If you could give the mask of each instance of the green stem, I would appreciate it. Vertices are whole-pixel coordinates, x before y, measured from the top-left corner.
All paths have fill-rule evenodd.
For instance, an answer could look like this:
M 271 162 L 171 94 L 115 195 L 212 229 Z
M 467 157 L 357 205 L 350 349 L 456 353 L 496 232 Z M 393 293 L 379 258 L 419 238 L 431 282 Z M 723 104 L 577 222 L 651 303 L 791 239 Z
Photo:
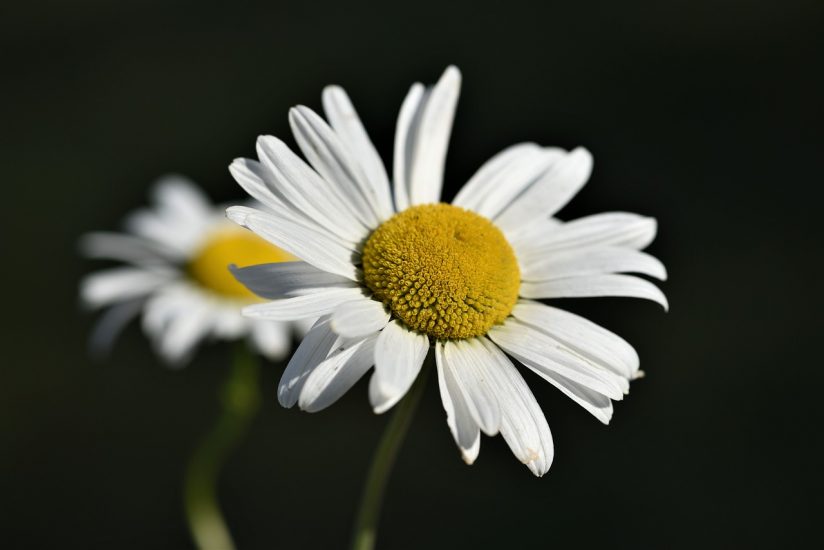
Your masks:
M 222 411 L 214 428 L 204 437 L 189 461 L 185 475 L 184 502 L 188 525 L 197 548 L 201 550 L 234 550 L 234 544 L 218 503 L 217 486 L 220 471 L 226 459 L 246 434 L 252 421 L 258 410 L 261 399 L 259 385 L 259 365 L 257 359 L 243 342 L 237 346 L 229 375 L 221 387 L 219 395 Z
M 429 365 L 425 364 L 412 388 L 398 405 L 386 428 L 373 458 L 364 487 L 353 534 L 352 550 L 372 550 L 375 545 L 379 516 L 386 485 L 398 452 L 407 432 L 416 408 L 424 389 Z

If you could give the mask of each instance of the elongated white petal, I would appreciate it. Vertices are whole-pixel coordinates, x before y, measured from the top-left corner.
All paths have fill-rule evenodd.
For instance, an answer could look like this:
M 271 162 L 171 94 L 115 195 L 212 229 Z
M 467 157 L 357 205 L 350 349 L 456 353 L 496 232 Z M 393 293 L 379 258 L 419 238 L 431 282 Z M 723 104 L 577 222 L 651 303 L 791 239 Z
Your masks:
M 175 217 L 190 220 L 196 220 L 211 216 L 213 209 L 208 198 L 193 182 L 184 176 L 176 175 L 167 175 L 158 179 L 153 186 L 152 194 L 155 201 L 160 208 L 174 214 Z
M 511 146 L 496 154 L 484 163 L 456 195 L 452 203 L 453 205 L 472 210 L 480 213 L 480 207 L 487 195 L 505 180 L 508 172 L 514 167 L 539 155 L 540 147 L 533 143 L 520 143 Z
M 213 317 L 209 313 L 209 304 L 201 300 L 190 299 L 186 307 L 173 312 L 164 331 L 156 336 L 156 345 L 158 353 L 173 367 L 182 367 L 189 359 L 199 341 L 208 335 Z
M 322 99 L 325 112 L 331 126 L 340 138 L 341 142 L 349 148 L 362 170 L 371 189 L 370 194 L 376 199 L 374 204 L 381 219 L 388 219 L 393 213 L 388 176 L 385 167 L 346 92 L 338 86 L 329 86 L 324 89 Z
M 331 329 L 329 315 L 317 320 L 313 326 L 307 333 L 292 356 L 281 378 L 278 388 L 278 400 L 283 407 L 290 408 L 296 404 L 299 396 L 307 377 L 316 366 L 326 359 L 339 337 Z
M 608 397 L 596 391 L 574 382 L 552 371 L 544 370 L 541 376 L 568 397 L 578 404 L 604 424 L 609 424 L 613 414 L 613 409 L 612 400 Z
M 354 338 L 363 337 L 379 332 L 389 321 L 390 315 L 382 303 L 376 300 L 362 296 L 354 300 L 343 303 L 336 307 L 332 314 L 332 330 L 344 338 Z
M 82 236 L 79 243 L 81 254 L 88 258 L 97 259 L 112 259 L 140 266 L 153 266 L 166 263 L 176 255 L 157 242 L 126 234 L 102 232 L 93 232 Z
M 308 412 L 317 412 L 334 403 L 360 379 L 374 363 L 374 349 L 377 335 L 361 340 L 342 350 L 335 352 L 317 366 L 309 375 L 300 393 L 299 402 L 300 408 Z
M 293 133 L 302 151 L 312 165 L 324 179 L 334 184 L 334 191 L 340 200 L 346 200 L 353 212 L 367 228 L 375 228 L 381 221 L 380 211 L 381 207 L 378 193 L 368 181 L 365 174 L 348 149 L 341 142 L 335 133 L 321 117 L 306 107 L 299 106 L 290 110 L 289 118 Z
M 535 476 L 543 476 L 549 469 L 554 459 L 554 446 L 552 436 L 544 414 L 525 381 L 512 363 L 498 347 L 485 337 L 468 341 L 473 353 L 489 379 L 496 389 L 501 410 L 501 433 L 514 455 L 530 469 Z
M 445 71 L 438 82 L 433 88 L 420 115 L 420 122 L 416 131 L 410 172 L 409 191 L 411 205 L 419 204 L 438 203 L 440 199 L 446 155 L 461 83 L 461 75 L 456 67 L 450 66 Z
M 487 189 L 476 198 L 471 209 L 490 219 L 494 219 L 505 209 L 522 195 L 528 193 L 533 186 L 541 185 L 543 180 L 554 164 L 566 156 L 566 151 L 556 148 L 541 148 L 536 150 L 526 149 L 494 175 L 490 177 L 487 183 Z
M 602 296 L 631 297 L 646 299 L 657 302 L 667 311 L 668 303 L 664 294 L 652 283 L 634 276 L 626 275 L 607 274 L 575 277 L 536 282 L 521 282 L 520 296 L 527 298 L 597 297 Z
M 379 334 L 375 349 L 375 369 L 371 379 L 369 389 L 370 401 L 376 414 L 381 414 L 395 405 L 408 391 L 418 374 L 429 350 L 429 341 L 427 336 L 409 330 L 397 321 L 391 321 Z
M 239 206 L 234 206 L 227 209 L 227 217 L 240 225 L 248 228 L 261 237 L 321 270 L 336 274 L 355 281 L 358 275 L 353 261 L 357 254 L 343 244 L 312 228 L 281 218 L 277 218 L 260 210 Z
M 586 149 L 578 148 L 556 160 L 544 175 L 509 204 L 493 221 L 504 231 L 512 231 L 536 219 L 550 217 L 563 207 L 583 186 L 588 179 L 592 168 L 592 157 Z
M 589 248 L 564 250 L 538 257 L 533 255 L 518 255 L 522 270 L 522 280 L 533 281 L 560 279 L 571 277 L 617 273 L 640 273 L 663 280 L 667 277 L 666 269 L 660 261 L 648 254 L 627 248 L 611 247 L 591 247 Z
M 473 418 L 465 401 L 452 376 L 451 371 L 446 368 L 443 353 L 443 342 L 436 342 L 435 353 L 440 393 L 443 405 L 447 415 L 447 423 L 454 438 L 461 452 L 463 460 L 468 464 L 473 464 L 478 455 L 480 447 L 480 430 Z
M 394 145 L 393 176 L 394 199 L 396 211 L 400 212 L 410 206 L 409 187 L 415 142 L 415 138 L 423 106 L 426 102 L 427 94 L 423 85 L 415 82 L 411 87 L 401 107 L 397 121 Z
M 504 324 L 494 327 L 487 335 L 504 350 L 540 375 L 548 371 L 557 373 L 573 381 L 619 401 L 628 387 L 627 380 L 580 355 L 549 336 L 531 327 L 509 319 Z
M 308 294 L 247 306 L 242 311 L 243 315 L 252 318 L 279 321 L 291 321 L 300 319 L 317 317 L 331 313 L 342 303 L 362 298 L 362 291 L 358 288 L 333 288 Z
M 639 366 L 639 358 L 633 347 L 619 336 L 582 317 L 566 311 L 536 302 L 520 300 L 513 309 L 512 314 L 517 320 L 549 335 L 580 353 L 597 361 L 624 377 L 631 379 L 636 377 Z
M 357 242 L 367 234 L 369 226 L 363 224 L 343 206 L 350 203 L 335 183 L 339 181 L 335 179 L 327 180 L 328 176 L 320 177 L 282 141 L 272 136 L 260 136 L 257 141 L 257 150 L 259 158 L 274 179 L 277 189 L 295 208 L 324 227 L 328 227 L 334 233 L 350 241 Z
M 522 235 L 522 232 L 516 232 L 510 243 L 517 249 L 534 249 L 542 253 L 564 249 L 577 249 L 598 246 L 608 246 L 625 247 L 637 250 L 643 249 L 654 240 L 657 230 L 656 219 L 631 213 L 621 212 L 607 212 L 576 219 L 559 225 L 555 223 L 541 227 L 540 231 Z
M 117 337 L 129 322 L 137 316 L 142 310 L 144 303 L 144 299 L 138 298 L 131 300 L 120 302 L 105 310 L 100 318 L 95 324 L 89 339 L 89 347 L 92 354 L 98 357 L 104 357 L 111 349 Z
M 246 267 L 229 266 L 230 270 L 237 280 L 258 296 L 269 299 L 277 299 L 297 296 L 333 288 L 355 288 L 359 285 L 350 279 L 321 270 L 305 262 L 279 262 L 273 263 L 254 265 Z
M 149 270 L 133 267 L 119 267 L 100 271 L 87 276 L 82 280 L 80 288 L 80 296 L 85 305 L 94 308 L 117 302 L 124 301 L 147 295 L 162 285 L 173 279 L 176 275 L 170 270 Z
M 290 325 L 284 322 L 270 321 L 253 321 L 250 325 L 250 332 L 251 340 L 258 351 L 271 360 L 275 360 L 284 357 L 289 350 L 291 335 Z
M 454 382 L 475 422 L 484 433 L 491 436 L 497 434 L 500 427 L 501 416 L 500 409 L 494 390 L 485 372 L 473 357 L 468 350 L 468 346 L 461 342 L 446 341 L 443 346 L 443 367 Z

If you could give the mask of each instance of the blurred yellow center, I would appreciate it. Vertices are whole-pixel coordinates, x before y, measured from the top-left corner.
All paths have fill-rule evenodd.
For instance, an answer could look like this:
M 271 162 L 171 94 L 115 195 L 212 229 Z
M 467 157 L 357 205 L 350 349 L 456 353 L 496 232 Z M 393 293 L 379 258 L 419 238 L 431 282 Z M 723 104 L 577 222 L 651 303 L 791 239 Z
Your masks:
M 229 226 L 213 233 L 204 243 L 200 249 L 192 258 L 188 267 L 189 274 L 202 286 L 218 294 L 233 298 L 255 298 L 255 295 L 235 279 L 227 267 L 231 264 L 243 266 L 296 260 L 293 256 L 271 244 L 247 230 L 237 227 Z
M 502 233 L 488 219 L 467 210 L 447 204 L 430 204 L 412 207 L 397 214 L 377 228 L 367 240 L 362 254 L 364 281 L 376 298 L 382 301 L 410 328 L 438 339 L 462 339 L 483 335 L 495 324 L 503 322 L 515 305 L 520 285 L 520 273 L 514 252 Z

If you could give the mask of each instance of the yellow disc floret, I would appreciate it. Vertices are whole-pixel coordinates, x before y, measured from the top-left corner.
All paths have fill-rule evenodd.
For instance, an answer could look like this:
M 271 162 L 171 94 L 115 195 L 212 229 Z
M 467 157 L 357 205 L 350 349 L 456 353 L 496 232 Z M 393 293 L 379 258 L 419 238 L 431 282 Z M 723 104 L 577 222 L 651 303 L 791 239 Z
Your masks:
M 203 287 L 224 297 L 242 299 L 254 299 L 255 295 L 239 282 L 235 278 L 229 270 L 229 264 L 236 264 L 241 267 L 252 265 L 296 260 L 293 256 L 271 244 L 247 230 L 227 224 L 206 238 L 198 251 L 192 257 L 188 266 L 189 275 Z
M 438 339 L 461 339 L 484 335 L 493 325 L 503 322 L 516 303 L 520 281 L 518 263 L 511 247 L 500 230 L 487 219 L 473 212 L 446 203 L 415 206 L 397 214 L 377 228 L 366 241 L 362 254 L 364 282 L 376 298 L 384 302 L 398 318 L 410 328 Z

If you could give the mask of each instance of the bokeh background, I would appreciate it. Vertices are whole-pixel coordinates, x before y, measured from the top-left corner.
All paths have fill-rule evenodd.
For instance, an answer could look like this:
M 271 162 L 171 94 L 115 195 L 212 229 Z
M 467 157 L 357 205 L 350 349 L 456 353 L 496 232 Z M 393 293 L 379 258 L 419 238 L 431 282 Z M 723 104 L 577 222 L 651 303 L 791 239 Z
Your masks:
M 0 539 L 4 548 L 189 548 L 179 496 L 185 459 L 217 413 L 216 391 L 227 369 L 228 347 L 207 345 L 188 368 L 174 372 L 158 364 L 136 325 L 126 331 L 107 362 L 90 361 L 85 342 L 94 318 L 77 305 L 79 277 L 100 266 L 77 258 L 76 240 L 83 231 L 117 228 L 123 214 L 146 203 L 149 183 L 166 172 L 186 173 L 222 202 L 241 197 L 226 168 L 233 157 L 252 156 L 257 134 L 288 136 L 287 108 L 298 103 L 320 108 L 320 91 L 327 82 L 346 86 L 385 161 L 390 159 L 396 112 L 411 81 L 434 82 L 447 64 L 458 64 L 465 77 L 446 170 L 448 199 L 489 156 L 517 140 L 591 149 L 596 161 L 591 182 L 562 214 L 565 219 L 606 210 L 628 210 L 658 217 L 660 236 L 650 249 L 670 268 L 668 315 L 652 303 L 622 299 L 567 301 L 558 305 L 588 316 L 626 337 L 639 351 L 647 377 L 636 384 L 607 428 L 530 372 L 526 375 L 549 419 L 558 452 L 550 474 L 537 480 L 512 457 L 501 439 L 484 438 L 479 461 L 470 468 L 460 462 L 432 379 L 390 483 L 379 536 L 382 548 L 653 548 L 810 547 L 820 543 L 822 362 L 819 353 L 822 267 L 819 193 L 822 183 L 822 82 L 824 5 L 819 1 L 464 2 L 362 3 L 262 2 L 55 1 L 3 4 L 0 28 L 3 84 L 0 88 L 0 161 L 4 207 L 0 222 L 3 269 L 2 381 L 0 388 Z M 361 482 L 386 418 L 371 414 L 363 382 L 329 410 L 313 415 L 278 408 L 275 389 L 283 364 L 266 364 L 263 382 L 266 399 L 249 437 L 227 465 L 219 490 L 239 548 L 342 548 L 347 542 Z

